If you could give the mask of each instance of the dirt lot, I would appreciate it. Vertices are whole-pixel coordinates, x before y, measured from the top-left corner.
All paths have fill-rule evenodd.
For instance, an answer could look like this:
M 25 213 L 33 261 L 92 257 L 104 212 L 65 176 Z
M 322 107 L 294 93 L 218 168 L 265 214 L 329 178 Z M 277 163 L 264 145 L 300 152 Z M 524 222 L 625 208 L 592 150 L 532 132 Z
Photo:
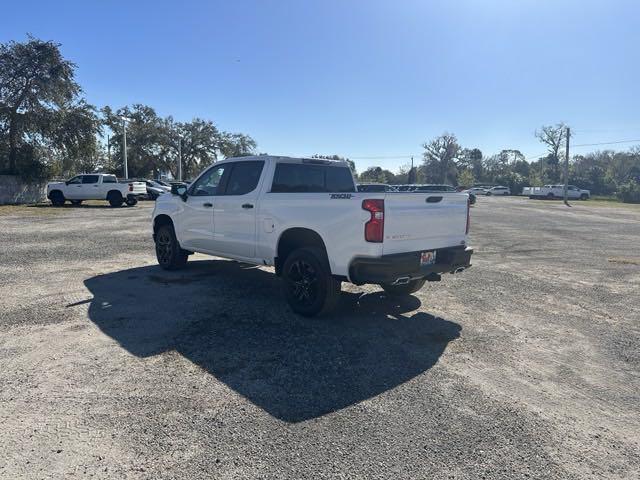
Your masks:
M 447 277 L 400 304 L 384 297 L 379 288 L 346 285 L 338 311 L 326 318 L 309 320 L 294 316 L 283 302 L 272 270 L 195 256 L 185 272 L 167 273 L 156 267 L 149 230 L 150 204 L 118 209 L 88 206 L 82 208 L 0 207 L 0 478 L 247 478 L 540 479 L 639 478 L 640 467 L 640 209 L 579 203 L 569 210 L 555 202 L 539 202 L 516 198 L 480 198 L 472 213 L 473 268 L 463 274 Z

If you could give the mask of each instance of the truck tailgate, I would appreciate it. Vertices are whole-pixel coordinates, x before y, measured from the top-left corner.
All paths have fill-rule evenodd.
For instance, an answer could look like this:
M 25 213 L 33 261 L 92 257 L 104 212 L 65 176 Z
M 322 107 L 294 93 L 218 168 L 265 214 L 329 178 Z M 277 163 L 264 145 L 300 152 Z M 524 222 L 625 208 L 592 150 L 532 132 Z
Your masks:
M 133 181 L 135 182 L 129 182 L 130 187 L 129 193 L 132 193 L 136 195 L 142 195 L 147 193 L 146 186 L 147 185 L 143 182 L 137 182 Z
M 466 241 L 468 198 L 467 194 L 447 192 L 431 192 L 427 193 L 389 193 L 385 194 L 384 232 L 383 255 L 415 251 L 421 251 L 460 245 Z

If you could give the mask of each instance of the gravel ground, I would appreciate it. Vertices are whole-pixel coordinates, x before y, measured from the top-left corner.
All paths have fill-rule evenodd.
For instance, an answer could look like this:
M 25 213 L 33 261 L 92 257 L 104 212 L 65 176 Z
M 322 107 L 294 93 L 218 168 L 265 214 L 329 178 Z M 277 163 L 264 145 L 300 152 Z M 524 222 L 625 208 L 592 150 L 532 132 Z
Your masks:
M 91 205 L 80 208 L 0 207 L 0 478 L 236 478 L 551 479 L 640 478 L 640 208 L 575 203 L 571 210 L 558 203 L 512 198 L 480 198 L 472 213 L 473 268 L 461 275 L 449 276 L 401 302 L 386 298 L 378 287 L 343 285 L 344 295 L 335 314 L 311 321 L 293 315 L 283 301 L 272 270 L 196 255 L 186 271 L 167 273 L 156 267 L 149 232 L 150 203 L 120 210 Z

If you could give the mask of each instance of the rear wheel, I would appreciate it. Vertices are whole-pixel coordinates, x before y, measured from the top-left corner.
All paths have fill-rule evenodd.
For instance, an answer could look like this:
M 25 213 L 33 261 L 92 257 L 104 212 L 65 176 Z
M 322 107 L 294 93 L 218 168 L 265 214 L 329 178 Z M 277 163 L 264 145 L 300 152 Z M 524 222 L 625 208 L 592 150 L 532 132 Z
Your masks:
M 82 200 L 71 200 L 71 204 L 75 206 L 78 206 L 82 204 Z
M 132 196 L 128 196 L 126 200 L 126 204 L 129 206 L 135 206 L 138 202 L 137 198 L 136 198 Z
M 546 197 L 548 198 L 546 199 L 552 199 L 554 198 L 554 194 L 550 192 L 549 192 Z
M 329 312 L 337 304 L 340 294 L 341 282 L 335 279 L 332 274 L 325 253 L 319 248 L 310 247 L 297 249 L 289 255 L 284 263 L 282 272 L 284 293 L 287 301 L 293 311 L 301 315 L 309 317 Z
M 53 206 L 63 206 L 65 202 L 65 198 L 61 191 L 55 191 L 50 194 L 50 200 Z
M 418 291 L 425 285 L 426 279 L 415 279 L 410 281 L 406 284 L 400 285 L 396 285 L 382 284 L 380 285 L 386 293 L 392 296 L 404 296 L 409 295 Z
M 107 195 L 107 199 L 112 207 L 121 207 L 124 201 L 120 192 L 116 191 L 112 191 Z
M 588 199 L 590 197 L 586 194 L 581 194 L 580 199 L 580 200 L 584 200 L 583 201 Z
M 163 225 L 157 230 L 155 238 L 156 254 L 159 265 L 166 270 L 176 270 L 182 268 L 186 265 L 188 258 L 188 253 L 181 248 L 177 240 L 173 227 L 170 225 Z

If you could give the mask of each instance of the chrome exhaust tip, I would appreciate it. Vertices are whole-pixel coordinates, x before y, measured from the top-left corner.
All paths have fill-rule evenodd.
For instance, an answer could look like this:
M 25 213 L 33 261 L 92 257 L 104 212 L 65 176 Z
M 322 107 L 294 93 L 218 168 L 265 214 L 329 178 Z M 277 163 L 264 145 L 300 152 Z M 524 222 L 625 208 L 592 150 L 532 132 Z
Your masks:
M 452 272 L 455 274 L 462 273 L 466 268 L 464 267 L 459 267 Z
M 392 284 L 393 285 L 404 285 L 409 283 L 410 281 L 410 277 L 406 276 L 407 277 L 400 277 L 395 280 Z

